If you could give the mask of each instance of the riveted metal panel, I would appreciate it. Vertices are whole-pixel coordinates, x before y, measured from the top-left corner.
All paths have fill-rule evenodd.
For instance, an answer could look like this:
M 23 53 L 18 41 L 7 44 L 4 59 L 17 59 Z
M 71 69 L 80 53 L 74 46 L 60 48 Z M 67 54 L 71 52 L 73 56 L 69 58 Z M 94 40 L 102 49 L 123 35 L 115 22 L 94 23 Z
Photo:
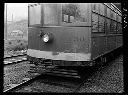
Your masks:
M 35 48 L 33 47 L 39 48 L 39 40 L 38 37 L 39 39 L 38 33 L 40 30 L 41 29 L 33 28 L 28 28 L 28 48 Z
M 105 53 L 107 49 L 106 46 L 106 36 L 103 36 L 99 37 L 99 55 L 101 55 Z
M 91 41 L 89 39 L 91 38 L 89 38 L 90 36 L 89 31 L 89 27 L 48 27 L 46 28 L 30 28 L 29 31 L 29 47 L 30 49 L 34 49 L 42 51 L 49 51 L 56 52 L 73 53 L 89 53 L 90 51 L 90 46 L 89 46 Z M 39 35 L 40 35 L 40 32 L 48 33 L 52 33 L 53 35 L 53 41 L 50 43 L 44 43 L 42 39 Z
M 117 37 L 116 35 L 116 46 L 117 48 L 123 45 L 123 42 L 122 35 L 118 35 Z
M 111 51 L 116 48 L 116 36 L 112 35 L 108 36 L 107 37 L 107 50 L 108 52 Z
M 92 37 L 91 41 L 92 39 L 91 51 L 91 55 L 92 53 L 91 58 L 93 59 L 99 56 L 99 37 Z
M 92 13 L 92 32 L 98 32 L 98 14 Z

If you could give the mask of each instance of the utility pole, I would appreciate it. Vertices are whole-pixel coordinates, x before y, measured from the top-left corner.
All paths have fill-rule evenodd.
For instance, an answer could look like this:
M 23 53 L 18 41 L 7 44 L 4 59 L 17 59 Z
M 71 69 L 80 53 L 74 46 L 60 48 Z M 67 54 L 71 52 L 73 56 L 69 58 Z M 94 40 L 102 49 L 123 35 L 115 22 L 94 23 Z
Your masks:
M 5 10 L 4 8 L 5 14 L 5 38 L 3 39 L 7 40 L 7 4 L 5 2 L 4 6 Z

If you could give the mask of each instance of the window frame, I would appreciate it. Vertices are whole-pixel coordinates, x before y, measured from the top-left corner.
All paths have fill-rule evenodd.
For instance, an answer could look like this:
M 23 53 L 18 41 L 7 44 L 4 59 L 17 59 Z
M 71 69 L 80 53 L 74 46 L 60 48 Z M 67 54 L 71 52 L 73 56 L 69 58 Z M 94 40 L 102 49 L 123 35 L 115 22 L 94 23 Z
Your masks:
M 106 17 L 102 16 L 103 15 L 98 15 L 98 31 L 99 33 L 105 33 L 105 28 L 105 23 Z M 102 18 L 104 20 L 104 24 L 103 22 L 101 26 L 103 26 L 101 27 L 100 26 L 100 19 Z M 104 30 L 102 31 L 100 31 L 99 31 L 100 27 L 101 29 L 102 30 L 103 27 L 104 28 Z M 101 21 L 102 23 L 102 20 Z
M 91 8 L 89 7 L 90 5 L 88 2 L 87 7 L 87 19 L 88 17 L 87 22 L 80 22 L 70 23 L 66 23 L 62 21 L 62 4 L 59 5 L 61 5 L 60 8 L 61 6 L 60 10 L 61 8 L 60 18 L 61 16 L 60 21 L 60 26 L 77 26 L 75 27 L 80 26 L 91 26 L 91 25 L 90 21 L 91 23 L 91 17 L 89 16 L 90 14 Z M 80 4 L 84 4 L 82 3 L 77 3 Z
M 41 22 L 42 18 L 42 7 L 40 3 L 37 4 L 29 5 L 28 8 L 28 27 L 35 27 L 33 26 L 37 27 L 41 27 L 42 25 L 42 20 Z M 32 24 L 31 26 L 30 21 L 30 12 L 29 8 L 30 10 L 29 6 L 30 7 L 37 5 L 36 6 L 40 5 L 41 7 L 41 13 L 40 24 Z
M 56 4 L 58 8 L 57 9 L 57 16 L 58 20 L 57 23 L 59 24 L 44 24 L 44 4 L 40 4 L 42 5 L 42 16 L 40 17 L 42 17 L 41 21 L 42 23 L 42 27 L 46 27 L 55 26 L 61 26 L 60 23 L 60 9 L 59 8 L 60 6 L 57 2 Z

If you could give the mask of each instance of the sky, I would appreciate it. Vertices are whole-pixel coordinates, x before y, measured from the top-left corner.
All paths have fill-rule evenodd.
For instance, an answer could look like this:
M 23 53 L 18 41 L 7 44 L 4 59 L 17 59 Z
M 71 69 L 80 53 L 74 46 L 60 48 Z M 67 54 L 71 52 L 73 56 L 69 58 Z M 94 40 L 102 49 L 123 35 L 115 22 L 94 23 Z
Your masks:
M 7 19 L 8 21 L 12 21 L 12 19 L 13 17 L 13 21 L 18 21 L 23 19 L 27 19 L 28 17 L 28 4 L 32 4 L 30 3 L 4 3 L 7 4 Z M 118 2 L 117 4 L 119 4 Z
M 28 3 L 4 3 L 7 4 L 7 19 L 8 21 L 12 21 L 12 17 L 13 17 L 13 21 L 18 21 L 23 19 L 27 19 L 28 15 Z

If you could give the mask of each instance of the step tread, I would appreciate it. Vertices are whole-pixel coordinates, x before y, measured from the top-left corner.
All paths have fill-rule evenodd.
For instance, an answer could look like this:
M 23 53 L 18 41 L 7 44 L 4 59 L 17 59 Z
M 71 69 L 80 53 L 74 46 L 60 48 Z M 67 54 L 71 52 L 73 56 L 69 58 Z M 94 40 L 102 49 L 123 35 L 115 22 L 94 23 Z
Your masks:
M 44 74 L 55 75 L 62 76 L 71 77 L 80 78 L 80 76 L 68 75 L 70 74 L 66 75 L 68 74 L 64 75 L 66 74 L 56 73 L 51 72 L 47 72 Z

